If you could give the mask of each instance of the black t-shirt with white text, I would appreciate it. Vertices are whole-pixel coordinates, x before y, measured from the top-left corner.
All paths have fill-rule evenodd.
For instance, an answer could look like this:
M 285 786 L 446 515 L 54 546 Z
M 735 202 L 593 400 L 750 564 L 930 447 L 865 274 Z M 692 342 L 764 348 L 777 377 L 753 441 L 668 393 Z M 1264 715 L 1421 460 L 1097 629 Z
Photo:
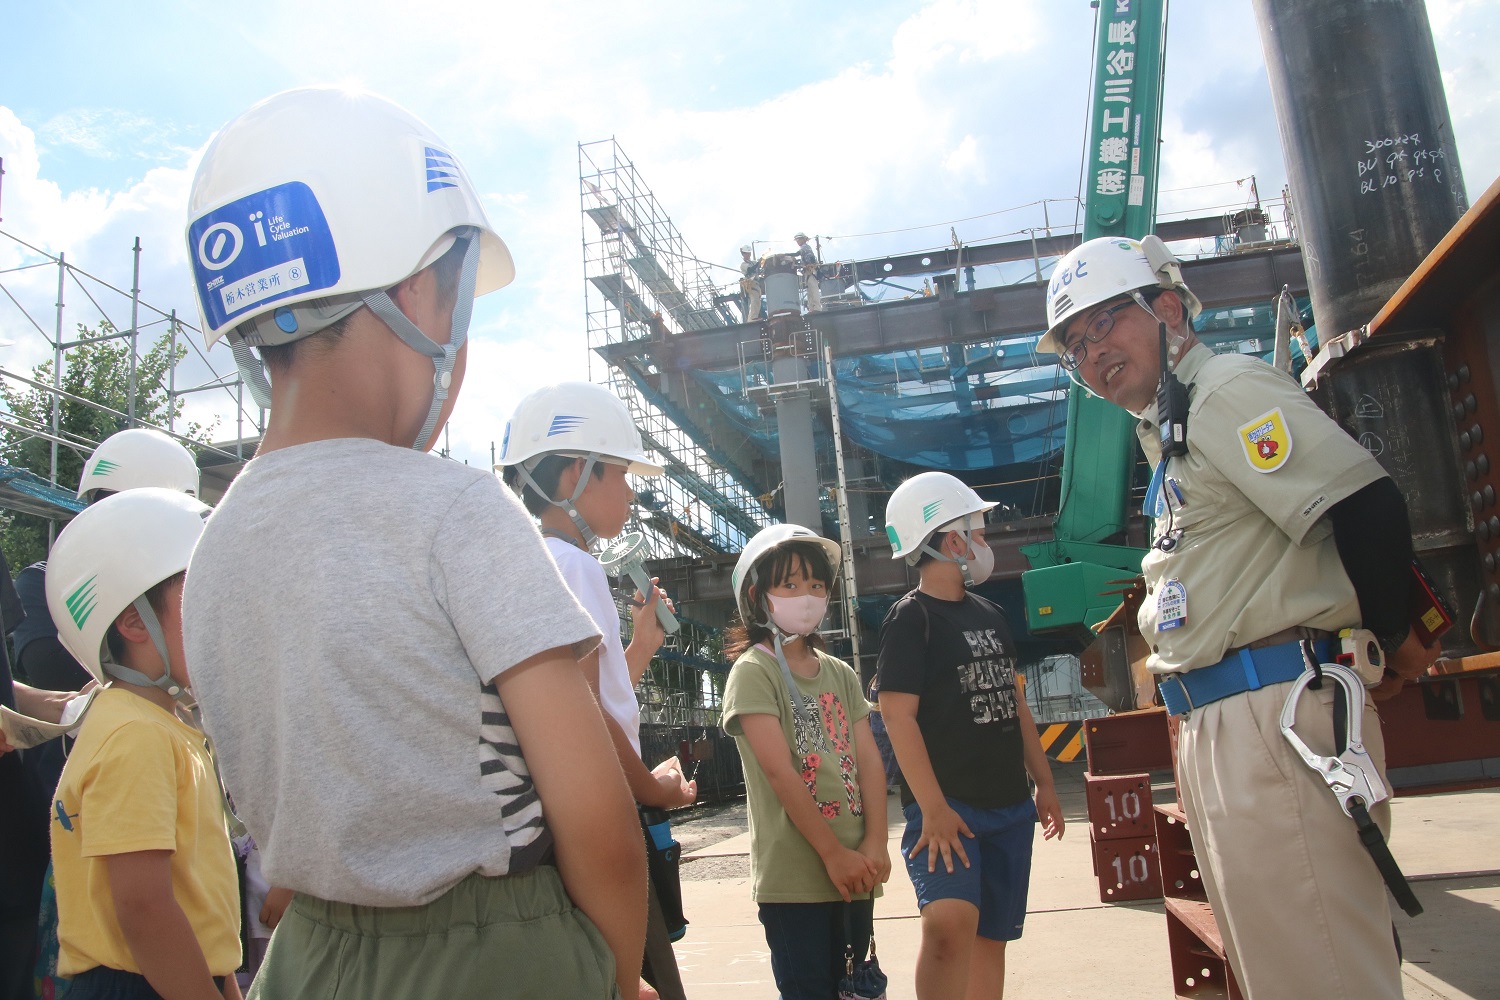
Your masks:
M 877 671 L 879 691 L 915 694 L 920 697 L 917 719 L 935 775 L 944 795 L 978 808 L 1001 808 L 1031 797 L 1025 768 L 1017 697 L 1015 645 L 1002 610 L 990 601 L 968 592 L 960 602 L 947 601 L 913 590 L 892 606 L 882 626 Z M 904 779 L 900 786 L 903 807 L 915 800 Z

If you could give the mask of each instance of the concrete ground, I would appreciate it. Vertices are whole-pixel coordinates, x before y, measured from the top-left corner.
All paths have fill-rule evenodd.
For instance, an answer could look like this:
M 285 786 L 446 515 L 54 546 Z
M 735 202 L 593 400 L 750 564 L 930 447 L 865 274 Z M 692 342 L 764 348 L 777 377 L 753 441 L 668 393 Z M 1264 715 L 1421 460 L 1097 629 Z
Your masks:
M 1008 948 L 1007 1000 L 1108 997 L 1117 1000 L 1160 1000 L 1174 996 L 1162 902 L 1101 904 L 1092 871 L 1081 764 L 1053 764 L 1069 829 L 1062 841 L 1043 842 L 1038 831 L 1025 935 Z M 1500 998 L 1500 789 L 1396 799 L 1393 805 L 1393 851 L 1427 912 L 1410 920 L 1393 905 L 1405 950 L 1404 979 L 1406 1000 Z M 750 894 L 748 871 L 749 834 L 741 833 L 686 854 L 683 865 L 684 910 L 691 924 L 676 950 L 688 996 L 693 1000 L 724 1000 L 776 996 L 763 935 Z M 894 797 L 888 807 L 893 873 L 883 898 L 876 903 L 876 934 L 881 964 L 890 978 L 888 1000 L 911 1000 L 920 929 L 914 894 L 898 856 L 902 819 Z M 1156 786 L 1157 801 L 1166 801 L 1172 794 L 1170 784 Z

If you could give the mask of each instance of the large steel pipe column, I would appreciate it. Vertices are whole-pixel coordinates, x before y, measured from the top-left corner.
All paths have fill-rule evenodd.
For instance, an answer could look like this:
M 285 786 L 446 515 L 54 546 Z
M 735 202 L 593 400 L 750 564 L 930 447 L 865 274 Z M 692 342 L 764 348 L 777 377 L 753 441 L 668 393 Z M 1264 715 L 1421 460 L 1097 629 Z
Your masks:
M 807 527 L 822 534 L 822 527 L 811 396 L 803 384 L 810 377 L 808 359 L 795 348 L 804 325 L 801 317 L 795 256 L 788 254 L 772 254 L 761 259 L 766 291 L 767 320 L 761 325 L 771 356 L 771 382 L 788 389 L 774 393 L 782 482 L 782 496 L 786 522 Z
M 1291 189 L 1294 215 L 1304 251 L 1314 314 L 1321 341 L 1366 324 L 1467 209 L 1467 201 L 1424 0 L 1254 0 Z

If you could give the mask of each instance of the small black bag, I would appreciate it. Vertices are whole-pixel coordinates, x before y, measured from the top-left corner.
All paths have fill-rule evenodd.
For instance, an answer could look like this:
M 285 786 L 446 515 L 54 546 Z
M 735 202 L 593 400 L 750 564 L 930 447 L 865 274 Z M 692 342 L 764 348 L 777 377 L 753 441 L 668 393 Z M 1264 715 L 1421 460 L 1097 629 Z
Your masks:
M 856 962 L 850 910 L 846 903 L 844 914 L 846 951 L 846 972 L 837 985 L 837 1000 L 886 1000 L 886 995 L 888 979 L 879 966 L 876 951 L 875 939 L 872 932 L 870 939 L 867 959 Z
M 659 904 L 670 940 L 676 942 L 684 936 L 688 922 L 683 913 L 680 880 L 681 845 L 673 837 L 667 812 L 659 807 L 638 806 L 646 844 L 649 876 Z

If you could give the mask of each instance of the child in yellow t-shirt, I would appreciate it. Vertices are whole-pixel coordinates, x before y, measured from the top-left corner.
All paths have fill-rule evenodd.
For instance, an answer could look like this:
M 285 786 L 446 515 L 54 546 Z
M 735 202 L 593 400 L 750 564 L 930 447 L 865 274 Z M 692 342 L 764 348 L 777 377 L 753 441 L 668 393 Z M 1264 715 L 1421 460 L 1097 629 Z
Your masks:
M 181 593 L 186 567 L 209 510 L 192 497 L 165 489 L 141 489 L 110 496 L 80 513 L 58 538 L 50 556 L 45 590 L 61 641 L 101 684 L 108 684 L 90 707 L 55 794 L 51 839 L 59 913 L 59 974 L 72 978 L 71 997 L 240 997 L 233 973 L 240 963 L 238 883 L 220 787 L 201 731 L 178 716 L 193 713 L 181 631 Z

